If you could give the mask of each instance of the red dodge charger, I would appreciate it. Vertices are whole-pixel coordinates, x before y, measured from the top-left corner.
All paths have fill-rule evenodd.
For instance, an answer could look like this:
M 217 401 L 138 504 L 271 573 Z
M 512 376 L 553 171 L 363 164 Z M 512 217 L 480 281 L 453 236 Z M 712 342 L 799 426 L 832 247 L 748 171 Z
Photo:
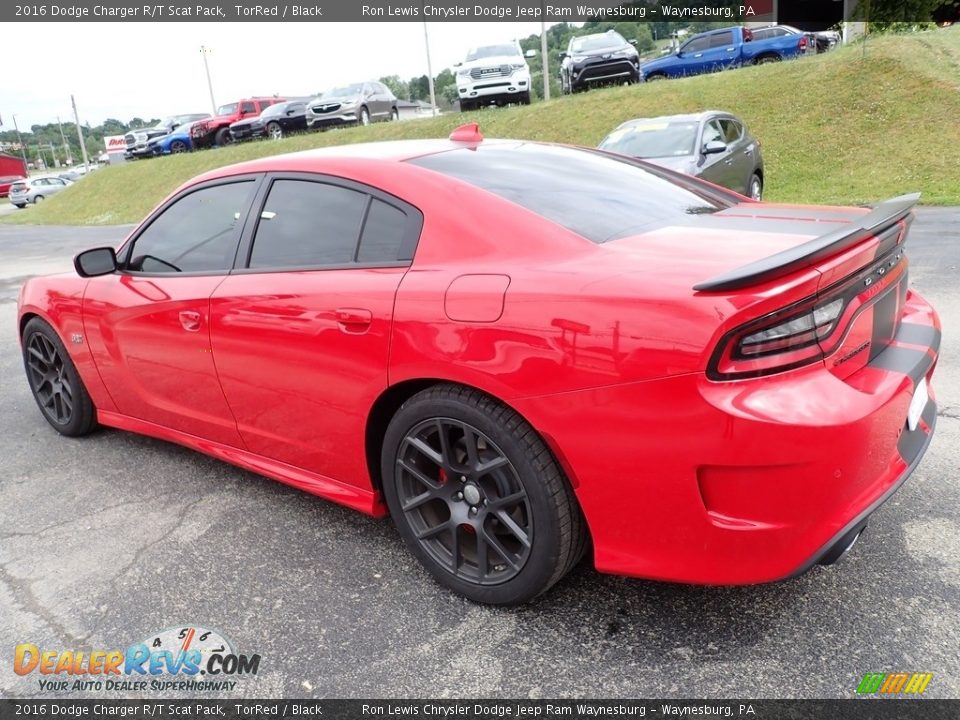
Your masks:
M 88 250 L 75 258 L 76 273 L 28 280 L 19 298 L 19 331 L 29 384 L 44 417 L 60 433 L 78 437 L 103 424 L 172 441 L 373 515 L 390 514 L 411 551 L 440 583 L 478 602 L 523 603 L 555 584 L 589 549 L 602 572 L 691 583 L 740 584 L 776 581 L 838 558 L 861 533 L 870 514 L 900 486 L 920 460 L 932 436 L 937 409 L 929 382 L 938 358 L 941 325 L 933 308 L 909 287 L 905 240 L 917 196 L 898 197 L 868 209 L 762 204 L 698 180 L 604 151 L 520 141 L 484 140 L 475 126 L 463 126 L 446 141 L 409 141 L 338 147 L 257 160 L 209 172 L 173 192 L 119 247 Z

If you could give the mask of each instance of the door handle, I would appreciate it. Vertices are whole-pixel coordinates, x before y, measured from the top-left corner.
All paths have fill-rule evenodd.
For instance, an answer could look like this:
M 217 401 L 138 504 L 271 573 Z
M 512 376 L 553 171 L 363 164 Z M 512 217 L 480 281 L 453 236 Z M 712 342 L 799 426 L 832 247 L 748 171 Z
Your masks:
M 201 313 L 196 311 L 181 311 L 179 314 L 179 319 L 182 326 L 187 332 L 196 332 L 200 330 L 202 319 Z
M 361 333 L 366 331 L 369 327 L 372 321 L 372 313 L 370 310 L 361 308 L 337 308 L 335 312 L 336 319 L 342 331 L 349 333 Z
M 695 58 L 699 58 L 702 57 L 702 53 L 698 53 L 694 55 Z

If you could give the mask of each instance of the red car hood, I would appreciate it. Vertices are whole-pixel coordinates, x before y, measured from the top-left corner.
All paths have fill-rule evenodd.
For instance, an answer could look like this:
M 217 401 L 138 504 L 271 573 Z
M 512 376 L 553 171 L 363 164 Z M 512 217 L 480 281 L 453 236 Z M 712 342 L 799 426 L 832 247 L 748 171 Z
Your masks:
M 626 264 L 631 270 L 655 274 L 659 283 L 690 288 L 696 283 L 803 243 L 837 229 L 869 211 L 861 208 L 810 207 L 759 203 L 745 203 L 714 214 L 693 216 L 689 224 L 668 226 L 608 242 L 602 246 L 618 254 L 617 264 L 622 268 Z M 636 264 L 623 262 L 624 255 L 637 260 Z

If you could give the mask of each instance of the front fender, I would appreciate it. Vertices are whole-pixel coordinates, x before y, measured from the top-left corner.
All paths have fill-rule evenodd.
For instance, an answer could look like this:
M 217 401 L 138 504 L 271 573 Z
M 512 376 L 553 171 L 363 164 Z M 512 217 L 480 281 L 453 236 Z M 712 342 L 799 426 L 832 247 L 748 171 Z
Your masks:
M 40 317 L 52 327 L 64 345 L 80 376 L 90 396 L 98 410 L 116 411 L 116 407 L 100 377 L 91 352 L 87 344 L 83 322 L 83 299 L 88 280 L 70 272 L 66 274 L 32 278 L 23 285 L 19 293 L 17 335 L 21 345 L 23 328 L 32 317 Z

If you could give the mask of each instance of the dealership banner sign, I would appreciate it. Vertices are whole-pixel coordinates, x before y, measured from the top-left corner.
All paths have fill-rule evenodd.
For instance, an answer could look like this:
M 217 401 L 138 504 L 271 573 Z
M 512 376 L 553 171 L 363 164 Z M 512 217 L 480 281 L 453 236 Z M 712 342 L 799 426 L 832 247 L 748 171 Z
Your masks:
M 295 22 L 392 21 L 428 21 L 432 22 L 511 21 L 582 22 L 592 20 L 618 20 L 636 22 L 675 22 L 710 21 L 723 22 L 813 20 L 818 12 L 834 19 L 837 3 L 833 0 L 679 0 L 631 0 L 619 3 L 614 0 L 351 0 L 266 0 L 262 2 L 219 0 L 176 0 L 152 4 L 133 0 L 37 0 L 31 3 L 0 3 L 0 22 L 64 21 L 134 22 L 259 21 Z M 842 11 L 849 21 L 880 17 L 888 20 L 893 11 L 901 21 L 923 21 L 931 18 L 912 17 L 920 12 L 922 3 L 902 4 L 900 0 L 845 0 Z
M 739 700 L 708 701 L 686 700 L 582 700 L 277 700 L 273 699 L 201 700 L 175 700 L 81 701 L 39 700 L 0 700 L 0 720 L 29 717 L 46 718 L 265 718 L 320 718 L 324 720 L 363 720 L 367 718 L 398 718 L 409 717 L 432 720 L 479 720 L 529 718 L 547 719 L 558 718 L 584 719 L 589 718 L 745 718 L 763 720 L 781 720 L 785 718 L 828 718 L 832 720 L 935 720 L 958 717 L 960 701 L 868 701 L 848 700 L 796 701 L 774 700 L 757 701 Z

